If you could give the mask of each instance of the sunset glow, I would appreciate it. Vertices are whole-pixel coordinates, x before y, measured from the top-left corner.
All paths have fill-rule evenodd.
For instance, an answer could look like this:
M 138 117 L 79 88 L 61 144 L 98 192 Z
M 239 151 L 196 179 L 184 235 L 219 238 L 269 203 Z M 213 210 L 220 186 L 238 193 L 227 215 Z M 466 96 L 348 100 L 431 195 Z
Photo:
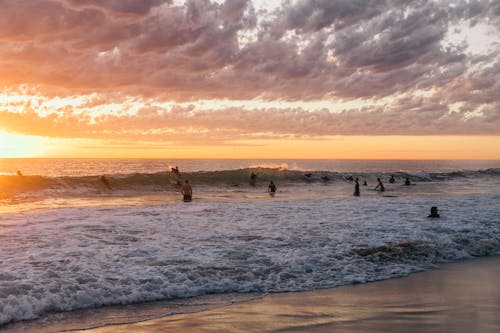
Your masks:
M 290 2 L 237 0 L 217 1 L 211 0 L 79 1 L 75 0 L 27 1 L 4 1 L 0 21 L 0 157 L 261 158 L 396 159 L 500 159 L 500 7 L 496 1 L 472 1 L 468 2 L 428 1 L 419 4 L 394 1 L 315 1 L 295 0 Z

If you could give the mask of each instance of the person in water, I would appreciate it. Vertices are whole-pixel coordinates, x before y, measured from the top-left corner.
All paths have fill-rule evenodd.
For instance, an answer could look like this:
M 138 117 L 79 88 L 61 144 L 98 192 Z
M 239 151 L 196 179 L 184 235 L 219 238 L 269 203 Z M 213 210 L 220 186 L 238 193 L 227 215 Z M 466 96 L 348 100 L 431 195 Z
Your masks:
M 367 186 L 367 181 L 365 180 L 364 179 L 363 186 Z
M 172 172 L 178 176 L 180 175 L 179 169 L 177 165 L 174 169 L 172 166 L 171 171 Z
M 272 195 L 276 193 L 277 188 L 273 181 L 271 180 L 268 186 L 268 192 Z
M 16 175 L 20 177 L 23 176 L 20 170 L 17 170 Z
M 192 188 L 188 180 L 185 180 L 185 182 L 181 189 L 181 192 L 183 196 L 183 200 L 186 201 L 191 201 L 192 199 Z
M 100 181 L 110 190 L 112 189 L 107 178 L 104 175 L 100 177 Z
M 436 206 L 432 206 L 430 211 L 430 215 L 428 215 L 428 218 L 439 218 L 440 216 L 438 212 L 438 208 Z
M 250 176 L 250 185 L 252 186 L 256 186 L 256 182 L 257 176 L 253 171 Z
M 381 180 L 379 179 L 381 178 L 377 178 L 377 181 L 378 183 L 374 190 L 379 190 L 377 191 L 384 192 L 385 190 L 385 188 Z
M 354 194 L 352 195 L 356 196 L 360 196 L 360 191 L 358 178 L 356 176 L 355 181 L 355 185 Z
M 392 174 L 389 180 L 389 183 L 395 183 L 395 179 L 393 175 Z
M 411 185 L 411 183 L 408 177 L 406 177 L 404 184 L 404 185 L 408 185 L 406 186 Z

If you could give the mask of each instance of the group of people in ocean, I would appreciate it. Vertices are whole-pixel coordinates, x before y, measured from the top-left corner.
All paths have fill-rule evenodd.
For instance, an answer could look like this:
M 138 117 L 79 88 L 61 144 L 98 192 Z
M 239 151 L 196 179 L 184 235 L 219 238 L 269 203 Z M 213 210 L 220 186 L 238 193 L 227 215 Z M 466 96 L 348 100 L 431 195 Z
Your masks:
M 171 167 L 171 172 L 177 177 L 177 184 L 180 188 L 180 191 L 183 197 L 183 201 L 188 202 L 192 201 L 193 190 L 191 185 L 187 179 L 182 183 L 181 175 L 178 166 L 174 167 Z M 359 197 L 360 195 L 360 186 L 358 177 L 355 178 L 352 176 L 343 177 L 348 181 L 354 181 L 354 196 Z M 272 197 L 277 193 L 277 187 L 272 179 L 268 185 L 267 191 Z M 381 192 L 385 192 L 385 187 L 381 179 L 377 177 L 377 184 L 373 190 Z M 433 218 L 440 217 L 436 206 L 432 206 L 430 215 L 427 217 Z M 251 186 L 256 186 L 257 176 L 254 172 L 251 172 L 249 182 Z M 101 176 L 100 180 L 108 189 L 112 189 L 109 182 L 105 176 Z M 405 177 L 404 185 L 408 186 L 413 185 L 408 177 Z M 392 184 L 396 182 L 395 176 L 391 175 L 388 182 Z M 323 180 L 330 180 L 326 175 L 320 178 Z M 312 173 L 305 173 L 305 177 L 311 177 Z M 368 186 L 367 181 L 363 180 L 363 186 Z M 19 170 L 17 175 L 20 175 Z
M 377 191 L 381 192 L 385 192 L 385 188 L 383 183 L 380 178 L 377 178 L 377 184 L 374 190 Z M 354 196 L 360 196 L 359 179 L 356 177 L 354 180 L 355 183 Z M 404 185 L 408 186 L 412 184 L 408 177 L 406 177 L 404 183 Z M 395 183 L 396 181 L 393 175 L 392 174 L 389 180 L 389 183 Z M 364 180 L 363 185 L 363 186 L 367 186 L 368 185 L 366 180 Z M 351 178 L 352 180 L 352 176 L 350 176 Z

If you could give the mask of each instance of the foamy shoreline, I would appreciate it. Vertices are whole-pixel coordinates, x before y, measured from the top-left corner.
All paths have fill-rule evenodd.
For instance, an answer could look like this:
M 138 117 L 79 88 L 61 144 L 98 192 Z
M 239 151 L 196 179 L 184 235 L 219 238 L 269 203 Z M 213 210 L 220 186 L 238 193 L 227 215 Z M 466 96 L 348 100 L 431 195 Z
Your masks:
M 132 324 L 119 324 L 93 328 L 101 315 L 98 311 L 91 313 L 87 312 L 83 318 L 79 317 L 79 324 L 53 322 L 47 325 L 40 321 L 40 327 L 35 326 L 36 322 L 19 323 L 5 327 L 4 332 L 60 332 L 69 330 L 78 332 L 107 333 L 136 332 L 181 332 L 185 333 L 198 332 L 315 332 L 319 333 L 336 331 L 351 332 L 498 332 L 500 328 L 500 286 L 497 282 L 500 271 L 500 256 L 493 256 L 444 265 L 439 269 L 418 273 L 405 277 L 364 284 L 344 286 L 314 291 L 271 294 L 264 297 L 229 305 L 224 305 L 208 310 L 200 309 L 191 313 L 173 314 Z

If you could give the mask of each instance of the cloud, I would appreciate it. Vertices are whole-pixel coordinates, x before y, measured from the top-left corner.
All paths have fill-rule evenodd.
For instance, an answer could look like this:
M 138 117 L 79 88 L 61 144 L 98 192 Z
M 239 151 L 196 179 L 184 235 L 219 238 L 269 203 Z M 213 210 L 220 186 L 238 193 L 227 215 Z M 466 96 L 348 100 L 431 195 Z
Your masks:
M 498 90 L 500 42 L 499 37 L 500 7 L 496 1 L 468 1 L 334 0 L 285 1 L 280 8 L 257 12 L 250 0 L 188 0 L 182 5 L 172 1 L 154 0 L 137 1 L 121 0 L 3 0 L 0 18 L 0 74 L 3 91 L 29 87 L 48 97 L 96 94 L 100 98 L 95 104 L 126 103 L 129 99 L 180 102 L 215 99 L 280 101 L 351 100 L 366 102 L 366 106 L 340 113 L 283 108 L 247 109 L 233 108 L 197 110 L 180 109 L 179 114 L 169 110 L 127 118 L 102 112 L 101 117 L 82 118 L 82 113 L 75 110 L 45 116 L 34 106 L 22 113 L 2 111 L 2 126 L 18 130 L 38 131 L 47 135 L 49 131 L 34 126 L 43 125 L 57 135 L 120 135 L 120 125 L 129 135 L 160 137 L 192 129 L 202 132 L 215 128 L 221 140 L 241 136 L 274 135 L 389 134 L 404 133 L 425 134 L 454 133 L 459 134 L 498 133 L 495 113 L 499 108 Z M 488 25 L 498 33 L 493 36 L 481 36 L 492 40 L 490 53 L 470 54 L 464 43 L 451 43 L 446 39 L 451 28 L 459 26 L 465 29 L 478 24 Z M 393 102 L 384 106 L 370 106 L 369 101 L 385 97 Z M 394 127 L 386 126 L 392 119 L 404 123 Z M 140 125 L 141 133 L 134 134 L 132 125 Z M 144 101 L 144 111 L 151 107 Z M 411 101 L 411 107 L 401 101 Z
M 51 137 L 102 139 L 123 139 L 147 141 L 167 141 L 179 144 L 198 142 L 228 144 L 236 140 L 286 137 L 287 138 L 317 138 L 335 135 L 392 135 L 465 134 L 500 135 L 500 120 L 498 107 L 485 104 L 470 109 L 470 104 L 458 109 L 452 109 L 437 96 L 423 97 L 403 96 L 385 105 L 346 109 L 340 112 L 332 112 L 327 109 L 306 110 L 302 108 L 251 108 L 239 107 L 211 108 L 192 105 L 163 107 L 132 101 L 122 113 L 111 112 L 103 113 L 81 112 L 82 106 L 62 106 L 55 110 L 47 109 L 45 116 L 33 111 L 34 103 L 19 104 L 19 112 L 0 110 L 0 123 L 2 129 L 15 132 Z M 84 105 L 96 107 L 98 99 Z

